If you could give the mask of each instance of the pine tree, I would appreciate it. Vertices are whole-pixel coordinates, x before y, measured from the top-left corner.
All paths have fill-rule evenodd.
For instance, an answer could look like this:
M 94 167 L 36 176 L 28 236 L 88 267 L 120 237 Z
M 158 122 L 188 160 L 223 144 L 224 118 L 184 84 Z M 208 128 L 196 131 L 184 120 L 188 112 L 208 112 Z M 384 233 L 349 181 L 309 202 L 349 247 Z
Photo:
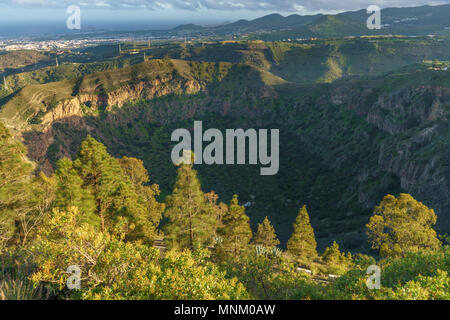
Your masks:
M 298 215 L 294 224 L 294 230 L 292 235 L 287 244 L 288 252 L 300 259 L 311 260 L 317 257 L 317 253 L 316 248 L 317 246 L 314 234 L 314 231 L 310 223 L 309 216 L 305 205 L 300 210 Z
M 118 160 L 125 176 L 129 177 L 135 188 L 138 197 L 137 202 L 145 208 L 145 212 L 139 211 L 142 215 L 136 216 L 136 223 L 138 227 L 133 230 L 133 237 L 140 238 L 148 238 L 149 240 L 153 238 L 162 217 L 162 213 L 164 210 L 164 204 L 157 201 L 156 197 L 160 194 L 159 185 L 155 184 L 149 185 L 150 179 L 147 171 L 144 166 L 143 161 L 135 158 L 128 157 L 124 157 Z
M 330 247 L 326 248 L 322 256 L 322 259 L 326 264 L 329 268 L 329 271 L 340 274 L 342 274 L 348 270 L 353 264 L 353 259 L 351 253 L 346 254 L 340 250 L 338 245 L 335 240 Z
M 123 193 L 127 192 L 125 184 L 122 178 L 122 171 L 118 161 L 109 155 L 105 146 L 88 135 L 86 139 L 82 142 L 80 150 L 77 158 L 74 162 L 74 166 L 77 170 L 84 182 L 83 187 L 90 188 L 95 200 L 95 213 L 100 217 L 101 229 L 104 232 L 111 222 L 111 220 L 123 204 Z
M 216 230 L 218 230 L 222 225 L 222 221 L 223 217 L 226 213 L 228 210 L 228 206 L 224 203 L 223 202 L 217 203 L 218 198 L 219 196 L 213 191 L 210 192 L 205 194 L 205 199 L 207 208 L 209 209 L 206 209 L 211 211 L 215 218 Z M 217 241 L 217 234 L 216 232 L 215 237 L 216 243 Z
M 263 246 L 267 248 L 269 248 L 276 247 L 280 242 L 277 237 L 275 233 L 275 229 L 274 228 L 270 222 L 267 216 L 266 216 L 262 223 L 258 224 L 258 229 L 255 235 L 253 240 L 254 244 Z
M 172 194 L 166 198 L 166 210 L 164 214 L 169 220 L 165 228 L 165 236 L 170 247 L 187 248 L 194 250 L 198 247 L 206 245 L 211 243 L 216 230 L 216 223 L 214 213 L 205 201 L 205 194 L 202 192 L 200 183 L 197 176 L 197 172 L 193 169 L 191 164 L 181 164 L 178 170 L 176 182 Z
M 156 203 L 155 196 L 159 191 L 157 186 L 146 189 L 141 183 L 143 178 L 135 172 L 124 171 L 121 166 L 119 160 L 109 155 L 105 146 L 89 135 L 82 143 L 77 159 L 73 163 L 73 167 L 83 181 L 82 188 L 88 190 L 94 199 L 94 213 L 99 217 L 101 231 L 108 231 L 126 236 L 130 240 L 141 239 L 151 244 L 156 232 L 156 227 L 159 222 L 158 215 L 160 216 L 162 209 L 161 204 Z M 78 188 L 80 182 L 72 177 L 74 189 Z M 141 176 L 144 166 L 138 168 Z M 133 179 L 140 185 L 133 184 Z M 145 170 L 144 176 L 148 175 Z
M 73 162 L 67 158 L 63 158 L 57 162 L 57 168 L 55 175 L 57 182 L 55 200 L 55 207 L 64 210 L 68 210 L 69 207 L 77 207 L 80 216 L 84 221 L 94 225 L 100 225 L 99 216 L 94 214 L 95 210 L 95 200 L 92 194 L 88 188 L 83 187 L 84 182 L 78 173 L 78 172 L 73 166 Z
M 235 258 L 239 258 L 240 254 L 246 250 L 252 237 L 252 233 L 249 222 L 249 218 L 245 212 L 245 207 L 238 204 L 238 196 L 234 195 L 230 203 L 228 210 L 223 217 L 222 220 L 223 225 L 218 232 L 222 239 L 221 249 L 226 253 L 233 256 Z
M 440 246 L 440 242 L 435 231 L 432 226 L 436 223 L 437 217 L 433 209 L 429 208 L 422 203 L 416 200 L 410 194 L 401 194 L 397 197 L 390 195 L 385 196 L 379 205 L 375 208 L 374 213 L 367 225 L 367 231 L 368 239 L 372 245 L 372 248 L 379 250 L 382 257 L 400 257 L 409 252 L 428 250 L 437 250 Z
M 328 264 L 332 264 L 331 265 L 339 263 L 342 259 L 343 255 L 340 250 L 339 245 L 335 242 L 337 241 L 333 241 L 333 244 L 329 247 L 326 248 L 322 256 L 323 261 Z

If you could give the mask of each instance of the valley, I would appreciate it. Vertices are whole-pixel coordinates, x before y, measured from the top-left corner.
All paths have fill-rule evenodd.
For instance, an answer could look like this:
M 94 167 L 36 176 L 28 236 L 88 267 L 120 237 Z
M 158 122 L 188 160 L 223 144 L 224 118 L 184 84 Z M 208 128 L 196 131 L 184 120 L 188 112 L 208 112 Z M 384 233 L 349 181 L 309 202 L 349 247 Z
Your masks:
M 150 48 L 135 46 L 142 53 L 131 56 L 126 52 L 126 45 L 122 45 L 124 52 L 118 55 L 115 46 L 103 47 L 102 51 L 88 49 L 100 61 L 72 64 L 59 57 L 60 65 L 7 76 L 8 89 L 3 88 L 0 118 L 27 147 L 29 156 L 47 175 L 52 173 L 59 158 L 67 156 L 74 158 L 81 142 L 88 133 L 106 145 L 114 156 L 131 156 L 143 159 L 152 181 L 161 185 L 161 200 L 171 191 L 177 168 L 170 162 L 170 133 L 177 128 L 193 128 L 193 120 L 202 120 L 205 126 L 222 130 L 229 128 L 280 128 L 280 171 L 276 176 L 262 177 L 254 166 L 197 166 L 204 191 L 215 190 L 223 201 L 230 201 L 232 194 L 239 194 L 242 203 L 252 203 L 247 209 L 253 227 L 267 215 L 278 231 L 282 243 L 286 243 L 298 206 L 307 205 L 320 247 L 323 248 L 336 238 L 345 249 L 368 251 L 364 229 L 373 208 L 385 194 L 407 192 L 435 209 L 438 215 L 437 229 L 443 233 L 450 231 L 449 182 L 449 115 L 450 75 L 448 71 L 431 70 L 422 61 L 429 59 L 450 60 L 450 42 L 431 39 L 360 39 L 325 40 L 308 44 L 250 41 L 196 45 L 173 43 Z M 147 61 L 142 62 L 144 52 Z
M 50 1 L 10 1 L 0 6 L 7 13 L 0 29 L 0 300 L 145 300 L 144 308 L 177 316 L 213 317 L 224 314 L 263 314 L 265 306 L 277 320 L 310 305 L 317 310 L 314 300 L 379 300 L 450 300 L 450 3 L 409 7 L 403 2 L 377 2 L 366 9 L 362 2 L 218 1 L 103 1 L 88 2 Z M 290 306 L 275 300 L 297 300 Z

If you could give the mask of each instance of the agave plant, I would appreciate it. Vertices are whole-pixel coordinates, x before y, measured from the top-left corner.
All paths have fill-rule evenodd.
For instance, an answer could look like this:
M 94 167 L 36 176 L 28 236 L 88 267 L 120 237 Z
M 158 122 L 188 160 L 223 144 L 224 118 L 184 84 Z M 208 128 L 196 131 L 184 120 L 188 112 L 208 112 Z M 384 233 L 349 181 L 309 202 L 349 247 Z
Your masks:
M 14 276 L 10 275 L 3 275 L 0 280 L 0 300 L 37 300 L 48 299 L 48 295 L 44 294 L 44 289 L 42 286 L 34 287 L 32 282 L 28 280 L 25 276 L 21 275 Z
M 34 286 L 32 281 L 28 279 L 31 273 L 31 269 L 16 261 L 8 269 L 5 265 L 4 260 L 0 269 L 0 300 L 37 300 L 48 299 L 51 292 L 42 285 Z

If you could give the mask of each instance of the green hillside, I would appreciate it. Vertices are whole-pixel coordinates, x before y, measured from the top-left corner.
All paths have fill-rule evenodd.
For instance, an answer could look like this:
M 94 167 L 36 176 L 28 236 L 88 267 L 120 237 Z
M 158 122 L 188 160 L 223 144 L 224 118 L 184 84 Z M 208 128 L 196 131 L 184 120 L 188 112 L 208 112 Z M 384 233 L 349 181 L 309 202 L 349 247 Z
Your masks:
M 203 47 L 190 47 L 172 50 L 167 54 L 173 58 L 203 61 L 226 61 L 236 63 L 245 63 L 268 71 L 288 81 L 296 83 L 306 83 L 329 82 L 341 79 L 368 77 L 380 75 L 411 64 L 420 63 L 433 57 L 440 60 L 448 60 L 450 56 L 450 46 L 448 41 L 438 41 L 422 38 L 412 39 L 402 38 L 396 39 L 368 38 L 361 38 L 357 39 L 348 39 L 321 41 L 315 41 L 303 44 L 283 42 L 240 42 L 220 44 L 218 43 Z
M 17 50 L 15 51 L 4 52 L 0 53 L 0 73 L 2 73 L 6 70 L 11 69 L 17 69 L 25 67 L 43 61 L 49 60 L 49 57 L 47 55 L 40 52 L 29 50 Z
M 205 128 L 280 128 L 281 162 L 279 175 L 266 177 L 259 175 L 259 166 L 198 166 L 200 177 L 205 191 L 214 190 L 227 202 L 235 192 L 242 202 L 255 202 L 248 210 L 253 227 L 267 214 L 279 232 L 283 244 L 291 232 L 292 220 L 300 204 L 308 204 L 312 224 L 319 227 L 316 235 L 321 248 L 336 238 L 347 249 L 365 248 L 364 226 L 373 207 L 385 194 L 407 191 L 438 210 L 439 228 L 448 229 L 448 187 L 442 184 L 437 192 L 432 175 L 445 177 L 446 142 L 448 138 L 448 107 L 444 104 L 446 93 L 440 98 L 438 88 L 449 84 L 448 72 L 433 71 L 420 64 L 395 71 L 379 78 L 330 84 L 294 84 L 274 75 L 286 73 L 285 78 L 305 82 L 294 73 L 287 73 L 304 52 L 314 50 L 303 59 L 321 59 L 317 50 L 329 51 L 329 46 L 307 48 L 278 43 L 269 43 L 251 47 L 253 51 L 272 52 L 265 61 L 274 61 L 262 69 L 239 63 L 196 62 L 170 59 L 152 60 L 133 66 L 91 74 L 76 79 L 24 87 L 1 108 L 0 117 L 10 126 L 22 131 L 32 159 L 38 161 L 46 172 L 51 172 L 59 158 L 67 154 L 74 156 L 87 133 L 102 141 L 115 156 L 127 155 L 143 159 L 153 181 L 161 186 L 163 199 L 170 191 L 175 178 L 175 169 L 170 160 L 170 133 L 177 128 L 193 128 L 193 120 L 203 120 Z M 342 60 L 336 55 L 336 66 L 325 64 L 322 72 L 309 66 L 296 66 L 316 73 L 317 82 L 328 82 L 343 77 L 337 67 Z M 398 149 L 409 147 L 408 158 L 401 160 L 420 171 L 429 170 L 421 175 L 409 177 L 402 167 L 396 167 Z M 343 53 L 355 44 L 343 42 L 332 45 Z M 247 50 L 241 57 L 248 56 L 249 47 L 232 45 Z M 399 103 L 403 106 L 400 113 L 393 107 Z M 431 137 L 422 136 L 432 127 Z M 417 185 L 410 185 L 409 179 L 417 179 Z M 353 65 L 354 73 L 364 71 Z M 433 162 L 434 170 L 424 169 Z M 46 132 L 51 126 L 51 140 Z M 224 52 L 213 46 L 209 50 Z M 383 106 L 378 102 L 383 97 Z M 438 134 L 439 139 L 430 139 Z
M 369 15 L 365 9 L 345 12 L 334 15 L 322 15 L 322 14 L 302 16 L 294 14 L 285 17 L 279 14 L 272 14 L 252 20 L 242 20 L 214 27 L 204 27 L 193 25 L 183 25 L 168 31 L 177 34 L 202 35 L 225 37 L 235 35 L 270 41 L 313 37 L 324 38 L 341 38 L 350 36 L 369 35 L 406 35 L 411 36 L 442 35 L 450 35 L 450 24 L 448 18 L 450 11 L 450 4 L 443 4 L 432 6 L 407 7 L 395 8 L 382 8 L 381 13 L 382 28 L 378 30 L 369 30 L 365 24 Z

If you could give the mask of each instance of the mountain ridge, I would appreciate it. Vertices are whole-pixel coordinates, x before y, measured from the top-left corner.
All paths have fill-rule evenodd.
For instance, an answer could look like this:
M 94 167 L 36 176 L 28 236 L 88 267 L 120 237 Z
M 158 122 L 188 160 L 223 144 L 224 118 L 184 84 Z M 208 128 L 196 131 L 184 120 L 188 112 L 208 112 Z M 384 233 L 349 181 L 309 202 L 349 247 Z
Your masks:
M 383 27 L 381 30 L 369 30 L 366 26 L 366 21 L 369 16 L 364 9 L 340 13 L 333 15 L 316 14 L 314 15 L 305 15 L 293 14 L 286 16 L 276 13 L 270 14 L 251 20 L 242 19 L 231 23 L 210 28 L 191 25 L 185 28 L 178 26 L 174 30 L 178 32 L 213 31 L 217 33 L 230 32 L 244 33 L 267 32 L 276 32 L 272 35 L 270 40 L 282 39 L 283 34 L 275 34 L 283 30 L 289 30 L 290 37 L 308 37 L 313 36 L 326 38 L 331 37 L 390 34 L 423 35 L 434 33 L 439 33 L 450 34 L 445 28 L 450 27 L 450 22 L 448 18 L 450 11 L 450 4 L 441 4 L 443 5 L 430 6 L 387 8 L 381 9 L 381 20 Z M 346 29 L 341 27 L 339 31 L 324 33 L 320 33 L 308 32 L 310 27 L 320 25 L 320 19 L 324 16 L 334 17 L 335 21 L 340 21 L 335 27 L 339 28 L 339 24 L 350 23 L 353 27 Z M 266 36 L 263 40 L 269 40 Z

